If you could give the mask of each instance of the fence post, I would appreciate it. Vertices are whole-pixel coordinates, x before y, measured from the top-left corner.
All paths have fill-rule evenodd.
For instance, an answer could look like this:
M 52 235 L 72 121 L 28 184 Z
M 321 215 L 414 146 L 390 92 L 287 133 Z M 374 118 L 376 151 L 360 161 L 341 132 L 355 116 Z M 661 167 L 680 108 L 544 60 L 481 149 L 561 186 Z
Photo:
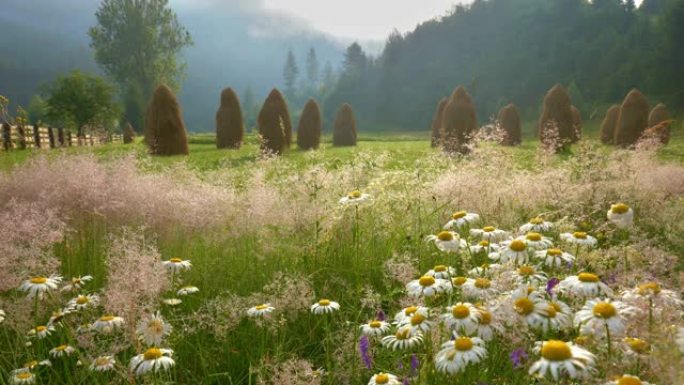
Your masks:
M 48 136 L 49 140 L 50 148 L 55 148 L 55 140 L 54 131 L 52 126 L 48 126 Z
M 20 149 L 26 149 L 26 141 L 25 130 L 24 126 L 20 124 L 21 125 L 17 125 L 18 147 Z
M 59 146 L 61 147 L 65 147 L 65 143 L 64 128 L 60 126 L 58 129 L 58 138 Z
M 34 142 L 36 148 L 41 148 L 41 144 L 40 131 L 39 124 L 38 126 L 37 124 L 33 126 L 33 130 Z
M 70 130 L 68 130 L 67 133 L 67 143 L 68 147 L 71 147 L 72 145 L 72 135 Z
M 3 123 L 2 126 L 2 140 L 5 151 L 9 151 L 12 147 L 11 142 L 11 129 L 9 124 L 7 123 Z

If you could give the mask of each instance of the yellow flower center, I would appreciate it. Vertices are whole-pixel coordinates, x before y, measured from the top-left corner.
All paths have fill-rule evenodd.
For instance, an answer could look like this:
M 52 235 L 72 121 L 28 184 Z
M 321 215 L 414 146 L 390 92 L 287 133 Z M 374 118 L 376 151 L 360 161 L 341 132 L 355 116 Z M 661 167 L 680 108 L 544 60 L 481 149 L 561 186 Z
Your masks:
M 163 332 L 164 328 L 164 325 L 162 321 L 158 319 L 151 319 L 148 325 L 148 328 L 154 332 L 159 333 Z
M 268 305 L 264 304 L 260 305 L 259 305 L 254 308 L 259 311 L 260 311 L 264 310 L 268 308 Z
M 378 384 L 387 384 L 389 381 L 389 376 L 386 374 L 382 373 L 375 376 L 375 383 Z
M 382 322 L 378 320 L 374 320 L 370 322 L 369 325 L 372 328 L 380 328 L 382 326 Z
M 416 326 L 422 324 L 426 319 L 426 317 L 418 313 L 417 313 L 412 316 L 410 321 L 413 326 Z
M 492 320 L 492 313 L 488 311 L 482 310 L 480 310 L 480 318 L 479 323 L 482 325 L 487 325 L 491 324 Z
M 618 385 L 643 385 L 642 381 L 635 377 L 630 377 L 622 376 L 624 377 L 619 378 L 616 383 Z
M 589 337 L 585 336 L 579 336 L 574 340 L 577 345 L 584 346 L 588 345 L 590 341 Z
M 536 271 L 534 267 L 526 265 L 522 265 L 524 266 L 519 267 L 518 271 L 519 275 L 527 277 L 534 275 Z
M 155 360 L 161 358 L 163 355 L 162 351 L 158 348 L 153 347 L 144 352 L 144 359 L 147 360 Z
M 460 277 L 455 277 L 452 279 L 452 283 L 456 286 L 462 286 L 466 281 L 467 283 L 467 279 L 466 277 L 458 276 Z
M 531 219 L 530 219 L 529 223 L 536 225 L 539 225 L 543 223 L 544 221 L 544 219 L 540 217 L 536 217 Z
M 182 261 L 182 259 L 180 258 L 171 258 L 169 261 L 175 264 L 183 262 Z
M 401 340 L 405 340 L 409 338 L 410 334 L 410 329 L 406 328 L 401 328 L 403 329 L 399 329 L 395 334 L 396 339 Z
M 452 218 L 455 220 L 465 217 L 468 214 L 464 211 L 459 211 L 452 214 Z
M 319 305 L 322 306 L 329 306 L 331 303 L 331 301 L 327 299 L 323 299 L 319 300 Z
M 495 227 L 491 226 L 485 226 L 482 230 L 485 232 L 491 232 L 495 231 Z
M 435 278 L 430 276 L 424 276 L 419 279 L 419 284 L 424 287 L 428 287 L 434 285 L 436 282 Z
M 453 317 L 459 319 L 463 319 L 469 316 L 470 314 L 470 310 L 467 306 L 460 304 L 459 305 L 455 305 L 452 309 L 452 313 Z
M 566 343 L 562 341 L 555 340 L 551 340 L 543 343 L 541 351 L 541 356 L 547 360 L 552 361 L 563 361 L 572 358 L 572 352 L 570 346 Z
M 490 242 L 487 240 L 483 240 L 479 242 L 479 245 L 483 247 L 488 247 L 490 246 Z
M 35 361 L 30 361 L 24 364 L 24 368 L 32 369 L 33 368 L 38 365 L 38 361 L 33 360 Z
M 44 277 L 33 277 L 35 278 L 31 278 L 30 281 L 33 284 L 44 284 L 47 282 L 48 278 Z
M 555 318 L 557 314 L 558 311 L 555 306 L 551 305 L 549 305 L 546 310 L 547 310 L 547 317 L 550 318 Z
M 521 252 L 525 251 L 527 246 L 526 245 L 523 241 L 517 239 L 510 242 L 509 247 L 512 250 L 516 252 Z
M 61 345 L 55 348 L 58 351 L 63 351 L 67 349 L 68 345 Z
M 485 278 L 476 278 L 474 284 L 475 287 L 479 289 L 487 289 L 491 287 L 491 281 Z
M 362 195 L 362 193 L 358 190 L 354 190 L 348 194 L 348 198 L 351 199 L 357 199 L 361 197 Z
M 660 293 L 662 289 L 660 285 L 656 282 L 648 282 L 638 286 L 638 293 L 641 295 L 653 294 L 656 295 Z
M 454 234 L 448 231 L 441 231 L 437 236 L 437 238 L 441 241 L 445 241 L 445 242 L 454 240 Z
M 599 279 L 598 275 L 590 273 L 583 272 L 583 273 L 578 274 L 577 278 L 578 276 L 579 281 L 589 283 L 595 283 L 599 281 Z
M 29 372 L 24 371 L 24 372 L 17 373 L 16 375 L 15 375 L 17 379 L 23 380 L 27 380 L 33 377 L 33 375 Z
M 98 357 L 95 361 L 95 365 L 98 366 L 102 366 L 106 365 L 110 363 L 110 361 L 108 357 Z
M 437 272 L 443 272 L 447 271 L 447 266 L 443 265 L 438 265 L 434 267 L 434 271 Z
M 585 232 L 574 232 L 573 234 L 574 238 L 581 239 L 587 239 L 587 233 Z
M 47 327 L 45 326 L 37 326 L 35 329 L 36 332 L 43 332 L 47 330 Z
M 100 318 L 100 321 L 104 322 L 108 322 L 114 320 L 115 317 L 111 315 L 105 315 Z
M 648 351 L 650 347 L 649 343 L 647 341 L 637 338 L 625 338 L 625 342 L 629 345 L 630 349 L 637 353 L 644 353 Z
M 80 305 L 88 304 L 89 300 L 87 296 L 79 295 L 76 300 L 76 303 Z
M 611 211 L 616 214 L 624 214 L 628 212 L 630 207 L 623 203 L 618 203 L 611 206 Z
M 415 313 L 418 309 L 418 307 L 414 306 L 408 306 L 404 311 L 405 315 L 408 316 L 409 316 Z
M 542 235 L 536 232 L 531 232 L 526 235 L 526 239 L 532 241 L 537 242 L 542 240 Z
M 529 298 L 525 297 L 521 297 L 514 302 L 514 307 L 515 311 L 522 315 L 526 316 L 530 314 L 534 311 L 534 304 Z
M 553 256 L 555 257 L 560 256 L 562 255 L 562 251 L 560 249 L 556 248 L 552 248 L 547 250 L 547 255 Z
M 611 318 L 617 315 L 617 309 L 611 303 L 605 302 L 598 302 L 593 308 L 593 314 L 598 317 L 605 319 Z
M 456 350 L 461 351 L 470 351 L 473 347 L 473 343 L 471 339 L 467 337 L 458 337 L 454 342 L 454 346 Z

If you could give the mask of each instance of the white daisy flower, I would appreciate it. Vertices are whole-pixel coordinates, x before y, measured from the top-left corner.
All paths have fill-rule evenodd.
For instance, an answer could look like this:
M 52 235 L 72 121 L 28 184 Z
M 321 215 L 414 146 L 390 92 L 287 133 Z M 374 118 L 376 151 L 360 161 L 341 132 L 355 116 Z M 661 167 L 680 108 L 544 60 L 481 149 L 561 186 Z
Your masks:
M 29 369 L 23 368 L 21 369 L 17 369 L 12 371 L 10 380 L 11 384 L 31 384 L 35 383 L 35 376 Z
M 106 355 L 95 358 L 92 362 L 90 366 L 90 370 L 100 372 L 104 372 L 108 371 L 113 370 L 116 363 L 116 359 L 112 356 Z
M 142 354 L 137 355 L 132 358 L 130 362 L 130 368 L 137 376 L 141 376 L 151 372 L 158 372 L 161 370 L 166 370 L 175 365 L 175 361 L 171 357 L 173 354 L 173 350 L 169 349 L 164 349 L 153 347 L 148 349 Z
M 92 325 L 92 329 L 102 333 L 106 334 L 110 333 L 124 324 L 124 319 L 121 317 L 110 315 L 105 315 L 96 320 Z
M 401 312 L 396 313 L 394 319 L 397 324 L 402 324 L 407 322 L 414 315 L 418 313 L 427 316 L 429 313 L 429 308 L 421 306 L 409 306 L 399 311 Z
M 477 337 L 466 337 L 457 335 L 454 340 L 442 344 L 441 349 L 435 356 L 435 366 L 437 370 L 443 373 L 456 374 L 464 370 L 468 365 L 480 363 L 487 355 L 484 341 Z
M 170 306 L 175 306 L 179 305 L 183 302 L 181 299 L 177 298 L 167 298 L 162 300 L 163 303 Z
M 502 263 L 512 262 L 517 265 L 527 264 L 529 262 L 530 250 L 526 243 L 524 241 L 517 239 L 509 241 L 503 241 L 498 251 L 494 253 L 489 253 L 489 258 L 495 261 Z
M 493 264 L 485 263 L 468 271 L 468 275 L 476 277 L 490 277 L 498 275 L 502 271 L 504 270 L 504 266 L 500 264 L 492 263 Z
M 412 329 L 410 325 L 406 325 L 398 328 L 396 332 L 382 338 L 381 342 L 384 346 L 393 350 L 402 350 L 411 348 L 422 343 L 423 338 L 421 333 Z
M 28 333 L 28 337 L 32 338 L 43 339 L 50 335 L 51 333 L 55 331 L 55 327 L 52 325 L 41 325 L 31 329 Z
M 463 285 L 473 279 L 461 276 L 457 276 L 452 278 L 451 281 L 452 288 L 458 288 L 456 289 L 462 288 Z
M 311 312 L 315 314 L 326 314 L 331 313 L 340 309 L 339 303 L 326 299 L 321 299 L 310 307 Z
M 48 325 L 52 325 L 59 324 L 67 315 L 72 313 L 74 310 L 70 308 L 67 307 L 67 308 L 54 311 L 48 321 Z
M 80 310 L 90 307 L 98 306 L 99 301 L 99 297 L 94 294 L 87 294 L 83 295 L 79 295 L 71 300 L 67 303 L 67 307 L 71 309 Z
M 469 246 L 471 253 L 476 254 L 476 253 L 485 252 L 485 253 L 496 252 L 499 250 L 499 245 L 496 243 L 492 243 L 491 244 L 489 240 L 481 240 L 477 243 Z
M 409 317 L 405 318 L 403 322 L 398 325 L 400 327 L 407 326 L 411 328 L 413 332 L 428 332 L 432 327 L 434 323 L 428 319 L 429 315 L 427 311 L 417 311 Z
M 596 299 L 588 300 L 584 306 L 575 315 L 574 321 L 576 326 L 581 327 L 581 334 L 586 335 L 588 334 L 599 337 L 605 336 L 607 327 L 612 337 L 620 336 L 624 333 L 625 327 L 623 317 L 627 314 L 631 312 L 631 308 L 621 302 L 607 299 Z
M 28 297 L 31 298 L 37 295 L 41 296 L 48 291 L 57 289 L 58 285 L 62 280 L 61 276 L 53 275 L 49 277 L 39 276 L 31 278 L 23 282 L 19 288 L 20 290 L 28 293 Z
M 678 346 L 681 353 L 684 354 L 684 327 L 680 327 L 677 332 L 676 338 L 676 342 Z
M 447 279 L 447 280 L 456 275 L 457 272 L 456 269 L 450 266 L 442 265 L 436 265 L 433 269 L 429 270 L 425 275 L 427 276 L 431 276 L 435 278 L 443 279 Z
M 684 302 L 680 299 L 678 294 L 674 291 L 662 288 L 658 282 L 652 281 L 640 284 L 631 290 L 622 291 L 622 299 L 627 302 L 638 305 L 647 306 L 653 306 L 660 309 L 669 308 L 677 308 L 683 306 Z
M 610 209 L 608 210 L 607 215 L 608 220 L 615 224 L 618 228 L 625 228 L 629 227 L 633 224 L 634 214 L 633 210 L 627 205 L 623 203 L 612 204 Z
M 494 314 L 490 311 L 482 307 L 478 307 L 478 312 L 479 314 L 477 327 L 475 333 L 478 337 L 485 341 L 491 341 L 494 337 L 495 334 L 500 334 L 504 331 L 503 326 L 500 321 L 494 319 Z
M 474 223 L 480 221 L 480 216 L 475 213 L 469 213 L 465 211 L 460 211 L 452 214 L 452 219 L 444 225 L 444 229 L 448 230 L 455 229 L 460 229 L 469 226 Z
M 69 283 L 62 288 L 62 291 L 76 291 L 81 289 L 86 283 L 92 281 L 93 277 L 89 275 L 84 276 L 72 277 Z
M 444 291 L 450 291 L 451 286 L 448 280 L 441 279 L 426 275 L 416 280 L 412 280 L 406 285 L 406 289 L 409 295 L 416 297 L 422 296 L 429 297 L 433 296 Z
M 547 303 L 545 308 L 542 309 L 542 317 L 538 317 L 531 326 L 536 329 L 538 329 L 545 333 L 552 331 L 563 331 L 573 326 L 573 311 L 568 305 L 560 301 L 553 301 Z
M 160 312 L 158 311 L 155 313 L 149 314 L 138 322 L 136 331 L 140 340 L 146 344 L 152 346 L 158 346 L 162 343 L 163 339 L 169 335 L 172 331 L 172 326 L 164 320 Z
M 463 334 L 472 334 L 477 328 L 481 313 L 473 304 L 465 302 L 459 302 L 449 308 L 447 313 L 440 315 L 446 325 L 456 332 Z
M 550 340 L 543 342 L 537 342 L 534 351 L 542 357 L 532 365 L 529 370 L 529 374 L 541 378 L 545 378 L 550 374 L 556 382 L 562 377 L 568 377 L 572 379 L 581 379 L 586 378 L 594 366 L 596 357 L 588 351 L 571 343 L 567 343 L 559 340 Z
M 50 367 L 52 366 L 52 363 L 47 359 L 40 361 L 35 360 L 27 362 L 24 365 L 24 369 L 32 370 L 41 366 Z
M 529 222 L 521 226 L 518 230 L 522 233 L 535 232 L 541 233 L 549 231 L 553 228 L 553 223 L 546 221 L 540 217 L 536 217 L 529 220 Z
M 528 247 L 533 250 L 543 250 L 547 249 L 553 245 L 553 241 L 549 238 L 544 236 L 537 232 L 529 232 L 524 236 L 516 238 L 525 242 Z
M 557 248 L 548 248 L 550 249 L 536 251 L 535 254 L 536 258 L 543 260 L 543 264 L 548 267 L 553 268 L 559 268 L 563 266 L 568 266 L 568 264 L 573 264 L 575 260 L 574 256 Z
M 638 338 L 627 337 L 623 339 L 623 340 L 626 354 L 632 356 L 639 356 L 646 355 L 650 353 L 650 344 L 645 340 Z
M 497 294 L 497 290 L 493 288 L 490 279 L 480 277 L 466 282 L 462 286 L 462 290 L 466 297 L 472 298 L 480 300 L 486 300 L 493 297 Z
M 458 234 L 452 231 L 446 231 L 446 230 L 434 235 L 430 235 L 426 237 L 426 242 L 434 242 L 435 246 L 441 251 L 446 252 L 456 252 L 467 247 L 466 241 L 460 238 Z
M 183 260 L 180 258 L 172 258 L 162 262 L 163 266 L 170 272 L 177 273 L 190 270 L 192 265 L 190 260 Z
M 481 239 L 491 241 L 489 242 L 497 243 L 502 241 L 508 238 L 508 234 L 505 230 L 498 229 L 492 226 L 486 226 L 480 229 L 470 229 L 470 235 Z
M 651 384 L 645 381 L 640 380 L 640 378 L 638 377 L 627 374 L 624 374 L 624 375 L 612 381 L 606 382 L 605 385 L 651 385 Z
M 370 201 L 371 197 L 369 194 L 362 193 L 358 190 L 354 190 L 339 200 L 339 203 L 343 205 L 356 204 L 356 205 L 364 203 Z
M 6 314 L 4 310 L 0 309 L 0 324 L 5 320 Z
M 596 246 L 598 240 L 592 236 L 591 236 L 584 232 L 577 231 L 573 233 L 564 233 L 560 234 L 560 239 L 568 243 L 583 246 L 589 247 L 590 248 Z
M 65 345 L 60 345 L 54 348 L 49 351 L 50 356 L 54 358 L 59 358 L 71 355 L 75 352 L 75 348 L 72 347 L 68 345 L 64 344 Z
M 527 265 L 521 265 L 515 270 L 511 272 L 515 281 L 519 284 L 523 285 L 536 284 L 540 284 L 546 282 L 547 280 L 546 274 L 537 266 Z
M 395 375 L 387 373 L 380 373 L 371 377 L 367 385 L 401 385 L 402 383 Z
M 612 291 L 606 284 L 601 281 L 598 275 L 586 272 L 582 272 L 577 275 L 567 277 L 560 282 L 558 286 L 560 292 L 566 293 L 570 295 L 584 297 L 595 297 L 605 295 L 611 295 Z
M 388 322 L 377 320 L 373 320 L 369 322 L 360 326 L 362 334 L 367 336 L 374 337 L 378 337 L 383 335 L 387 333 L 390 329 L 390 325 Z
M 270 314 L 275 308 L 268 303 L 264 304 L 263 304 L 252 307 L 251 308 L 247 310 L 247 315 L 250 317 L 264 317 Z
M 177 291 L 177 295 L 181 296 L 185 296 L 199 292 L 199 290 L 197 287 L 193 286 L 184 286 Z
M 530 327 L 535 327 L 544 321 L 543 319 L 547 313 L 549 305 L 543 298 L 543 297 L 535 292 L 533 292 L 529 295 L 515 296 L 511 297 L 513 309 Z

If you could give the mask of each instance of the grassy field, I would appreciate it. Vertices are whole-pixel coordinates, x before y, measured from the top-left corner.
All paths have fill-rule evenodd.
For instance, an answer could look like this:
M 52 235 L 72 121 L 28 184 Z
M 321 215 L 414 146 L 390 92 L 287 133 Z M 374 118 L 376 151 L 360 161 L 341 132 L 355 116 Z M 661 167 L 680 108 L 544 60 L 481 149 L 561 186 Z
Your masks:
M 428 133 L 362 135 L 358 147 L 332 148 L 328 139 L 316 153 L 292 150 L 279 158 L 262 158 L 253 136 L 241 150 L 217 151 L 211 135 L 192 135 L 189 157 L 150 158 L 141 143 L 46 151 L 0 153 L 0 279 L 0 307 L 6 314 L 0 326 L 0 384 L 12 384 L 16 375 L 33 376 L 39 384 L 349 384 L 384 383 L 379 373 L 391 373 L 409 384 L 602 384 L 628 373 L 654 384 L 676 384 L 683 378 L 682 359 L 674 338 L 683 323 L 680 298 L 684 249 L 684 139 L 678 131 L 670 145 L 657 151 L 618 151 L 597 143 L 591 123 L 586 139 L 561 156 L 544 154 L 531 138 L 515 149 L 482 142 L 468 157 L 449 157 L 429 147 Z M 541 357 L 534 344 L 551 339 L 573 342 L 592 355 L 576 367 L 587 378 L 554 380 L 549 373 L 536 377 L 528 372 Z M 425 237 L 439 234 L 453 214 L 462 210 L 479 214 L 480 219 L 450 235 L 476 247 L 482 236 L 468 231 L 490 225 L 507 232 L 500 239 L 501 254 L 488 254 L 458 243 L 458 252 L 445 252 Z M 360 326 L 376 319 L 392 322 L 396 314 L 413 305 L 430 308 L 400 325 L 388 325 L 388 337 L 408 325 L 416 345 L 394 350 L 380 337 L 363 337 Z M 541 232 L 551 245 L 574 255 L 574 263 L 546 267 L 519 227 L 539 215 L 554 226 Z M 622 302 L 613 320 L 621 325 L 606 336 L 603 320 L 573 322 L 574 315 L 595 298 Z M 150 347 L 173 349 L 174 367 L 137 377 L 130 363 L 138 353 L 151 363 L 158 352 Z M 607 286 L 591 296 L 578 295 L 568 284 L 548 285 L 552 278 L 568 282 L 580 272 L 596 274 Z M 65 280 L 38 300 L 19 288 L 26 279 L 60 274 Z M 450 266 L 436 296 L 412 293 L 421 278 L 440 265 Z M 624 202 L 634 211 L 634 223 L 624 229 L 607 220 L 606 213 L 617 202 Z M 450 374 L 437 364 L 473 351 L 468 341 L 486 350 Z M 445 321 L 464 302 L 472 312 L 475 326 L 451 326 Z M 523 237 L 525 263 L 505 262 L 514 237 Z M 598 240 L 589 248 L 561 239 L 561 233 L 585 232 Z M 325 315 L 313 314 L 309 307 L 323 299 L 338 302 L 339 310 Z M 189 270 L 172 274 L 162 262 L 176 258 L 192 262 Z M 86 293 L 98 298 L 78 311 L 66 302 Z M 550 324 L 549 305 L 567 303 L 567 314 Z M 93 275 L 83 287 L 61 290 L 74 276 Z M 645 339 L 651 348 L 636 353 L 624 337 Z M 269 303 L 274 309 L 265 316 L 250 317 L 247 309 Z M 370 196 L 361 203 L 340 204 L 353 190 Z M 477 278 L 489 279 L 492 291 L 482 294 L 473 288 Z M 655 282 L 661 289 L 622 295 L 640 285 Z M 115 362 L 107 372 L 90 369 L 105 362 L 107 356 Z M 60 358 L 53 349 L 66 344 L 75 351 Z M 107 328 L 108 316 L 122 316 L 123 325 Z M 177 290 L 187 286 L 198 287 L 199 292 L 181 296 Z M 536 269 L 538 277 L 524 275 L 520 265 Z M 164 322 L 150 323 L 150 316 L 159 310 Z M 42 339 L 37 326 L 55 327 Z M 442 347 L 455 337 L 460 349 Z M 469 286 L 460 287 L 455 277 L 466 277 Z M 553 326 L 540 329 L 539 319 Z M 172 325 L 168 336 L 160 325 Z M 61 308 L 70 314 L 55 318 Z M 527 314 L 529 302 L 536 308 Z

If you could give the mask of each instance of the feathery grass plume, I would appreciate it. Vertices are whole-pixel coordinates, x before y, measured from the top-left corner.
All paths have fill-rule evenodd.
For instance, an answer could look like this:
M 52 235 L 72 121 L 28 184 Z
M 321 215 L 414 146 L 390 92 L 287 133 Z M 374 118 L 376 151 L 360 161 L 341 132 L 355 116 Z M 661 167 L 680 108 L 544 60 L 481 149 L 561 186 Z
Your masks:
M 273 153 L 278 154 L 282 153 L 285 148 L 289 146 L 291 138 L 291 121 L 286 101 L 278 89 L 274 88 L 265 100 L 257 118 L 257 122 L 262 140 L 262 150 L 267 150 Z
M 629 147 L 634 145 L 639 139 L 648 126 L 649 104 L 645 96 L 638 89 L 632 89 L 627 95 L 622 103 L 614 135 L 614 144 L 623 147 Z
M 322 128 L 322 119 L 320 109 L 318 103 L 313 99 L 309 99 L 305 105 L 301 116 L 297 130 L 297 143 L 299 147 L 304 150 L 315 149 L 319 147 Z
M 160 85 L 156 89 L 148 106 L 145 127 L 145 140 L 150 150 L 151 154 L 156 155 L 168 156 L 175 155 L 188 155 L 189 151 L 188 146 L 186 130 L 184 125 L 180 107 L 172 90 L 167 85 Z
M 522 142 L 521 121 L 518 109 L 514 104 L 508 104 L 499 111 L 498 120 L 500 126 L 504 131 L 505 135 L 502 141 L 502 145 L 511 146 L 517 145 Z
M 127 122 L 123 130 L 123 143 L 126 144 L 133 143 L 135 139 L 136 135 L 136 134 L 130 122 Z
M 355 146 L 357 141 L 357 131 L 355 117 L 351 105 L 345 103 L 340 108 L 336 116 L 333 132 L 333 146 Z
M 549 138 L 547 138 L 548 133 L 548 127 L 551 127 L 550 122 L 554 121 L 558 131 L 555 150 L 559 151 L 564 148 L 567 144 L 573 140 L 574 124 L 574 120 L 570 98 L 565 89 L 562 85 L 556 84 L 546 93 L 543 103 L 543 111 L 539 121 L 539 138 L 542 143 L 547 143 Z
M 605 117 L 602 122 L 600 128 L 600 139 L 602 143 L 607 144 L 613 144 L 615 130 L 620 112 L 620 106 L 614 103 L 607 111 Z
M 670 139 L 670 132 L 672 120 L 670 115 L 667 110 L 667 108 L 664 104 L 660 103 L 650 111 L 648 122 L 648 128 L 644 134 L 646 136 L 657 138 L 662 144 L 668 144 Z
M 454 152 L 467 153 L 469 150 L 467 145 L 477 128 L 477 118 L 474 104 L 470 96 L 462 86 L 458 86 L 452 94 L 443 114 L 442 129 L 442 144 L 446 152 Z
M 232 88 L 226 88 L 221 92 L 219 108 L 216 113 L 216 143 L 218 149 L 231 148 L 240 148 L 244 137 L 244 124 L 240 102 L 237 95 Z
M 573 127 L 571 141 L 573 143 L 575 143 L 581 139 L 583 124 L 582 115 L 581 117 L 581 112 L 576 106 L 572 105 L 571 109 L 573 120 Z
M 444 96 L 439 102 L 432 121 L 431 130 L 431 147 L 439 147 L 441 140 L 441 133 L 444 111 L 449 101 L 450 100 Z

